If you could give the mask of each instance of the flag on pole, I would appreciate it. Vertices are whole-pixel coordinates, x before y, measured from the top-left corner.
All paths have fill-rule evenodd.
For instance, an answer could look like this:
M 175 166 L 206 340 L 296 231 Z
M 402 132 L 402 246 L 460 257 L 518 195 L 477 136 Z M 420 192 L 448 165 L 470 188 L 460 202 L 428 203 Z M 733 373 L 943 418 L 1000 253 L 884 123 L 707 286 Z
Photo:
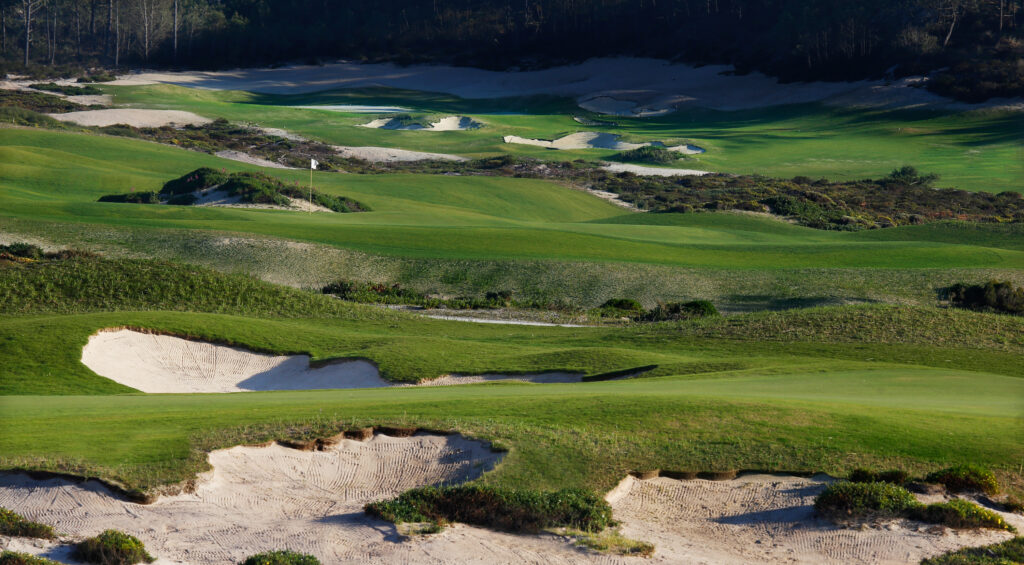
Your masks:
M 315 159 L 311 159 L 311 170 L 315 170 L 319 164 L 320 163 L 316 160 Z

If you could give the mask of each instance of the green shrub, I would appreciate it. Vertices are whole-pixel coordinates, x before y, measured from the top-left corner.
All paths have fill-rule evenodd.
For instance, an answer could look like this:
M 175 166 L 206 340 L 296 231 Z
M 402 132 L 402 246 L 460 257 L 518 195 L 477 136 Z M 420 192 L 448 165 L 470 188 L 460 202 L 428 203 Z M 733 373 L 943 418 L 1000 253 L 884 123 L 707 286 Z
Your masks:
M 156 204 L 160 203 L 160 198 L 156 192 L 148 191 L 143 192 L 134 192 L 130 193 L 106 195 L 99 198 L 97 202 L 133 203 L 148 204 Z
M 5 253 L 17 257 L 36 260 L 42 259 L 44 255 L 43 249 L 35 245 L 21 242 L 16 242 L 9 245 L 0 245 L 0 253 Z
M 5 111 L 18 109 L 35 113 L 62 113 L 86 109 L 87 107 L 54 95 L 41 92 L 10 90 L 0 90 L 0 105 Z M 52 118 L 38 114 L 41 118 L 36 118 L 32 120 L 40 125 L 61 124 Z M 5 112 L 5 122 L 10 123 L 12 117 L 19 115 Z M 42 117 L 49 121 L 45 122 Z
M 52 539 L 56 537 L 56 533 L 52 527 L 47 525 L 27 520 L 20 515 L 10 510 L 0 507 L 0 535 L 48 539 Z
M 478 485 L 424 487 L 406 491 L 395 499 L 368 504 L 365 508 L 368 514 L 393 522 L 459 522 L 510 531 L 536 532 L 548 527 L 569 527 L 587 531 L 600 531 L 613 524 L 611 508 L 602 498 L 591 492 L 580 489 L 567 489 L 551 492 L 519 490 Z
M 222 184 L 228 180 L 228 174 L 208 167 L 202 167 L 173 180 L 166 182 L 160 192 L 161 194 L 170 196 L 173 195 L 185 194 Z
M 639 301 L 633 299 L 619 298 L 614 298 L 608 300 L 599 307 L 602 309 L 610 309 L 638 313 L 643 311 L 643 308 Z
M 47 559 L 28 554 L 10 551 L 3 551 L 0 555 L 0 565 L 61 565 L 60 563 Z
M 116 80 L 116 76 L 111 73 L 97 73 L 77 78 L 77 83 L 95 83 L 110 82 Z
M 855 469 L 850 475 L 849 480 L 856 483 L 879 482 L 890 483 L 900 485 L 905 484 L 910 478 L 907 472 L 900 470 L 891 470 L 879 472 L 863 468 Z
M 987 546 L 961 549 L 938 556 L 922 560 L 920 565 L 1011 565 L 1024 563 L 1024 537 L 1016 537 L 1007 541 Z
M 836 520 L 902 516 L 910 509 L 915 507 L 919 504 L 913 494 L 900 486 L 879 482 L 856 483 L 843 481 L 832 484 L 818 495 L 815 501 L 815 509 L 820 515 Z
M 621 152 L 615 156 L 618 160 L 630 162 L 637 162 L 653 164 L 670 164 L 679 160 L 681 156 L 678 152 L 672 151 L 664 147 L 649 145 L 630 150 Z
M 638 318 L 644 321 L 666 321 L 683 320 L 714 316 L 718 316 L 719 313 L 712 303 L 706 300 L 698 300 L 684 303 L 674 303 L 660 304 L 653 309 Z
M 91 86 L 80 87 L 71 85 L 61 85 L 51 82 L 49 83 L 36 83 L 28 85 L 33 89 L 54 92 L 58 92 L 67 95 L 98 95 L 103 94 L 103 91 L 95 87 Z
M 908 513 L 908 517 L 930 523 L 942 524 L 952 528 L 960 529 L 983 528 L 999 529 L 1011 531 L 1016 531 L 1014 527 L 1010 525 L 998 514 L 969 501 L 961 499 L 954 499 L 948 502 L 931 504 L 914 508 Z
M 249 557 L 242 561 L 240 565 L 320 565 L 320 561 L 315 556 L 285 550 L 260 553 Z
M 931 473 L 926 478 L 926 482 L 943 484 L 949 492 L 958 492 L 979 491 L 990 495 L 998 493 L 999 489 L 998 481 L 992 471 L 983 467 L 972 464 L 963 464 Z
M 972 285 L 956 284 L 949 288 L 949 296 L 951 304 L 957 307 L 975 310 L 1024 315 L 1024 287 L 1016 288 L 1011 282 L 990 281 L 982 285 Z
M 135 537 L 116 530 L 106 530 L 99 535 L 85 540 L 79 543 L 75 552 L 75 559 L 99 565 L 131 565 L 142 562 L 151 563 L 155 559 L 146 551 L 142 542 Z

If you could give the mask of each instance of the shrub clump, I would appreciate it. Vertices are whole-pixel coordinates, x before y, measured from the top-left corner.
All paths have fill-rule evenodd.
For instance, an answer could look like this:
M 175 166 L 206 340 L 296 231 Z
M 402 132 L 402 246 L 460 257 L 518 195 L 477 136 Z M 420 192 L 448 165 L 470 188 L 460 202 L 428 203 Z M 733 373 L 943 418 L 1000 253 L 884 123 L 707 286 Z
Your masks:
M 998 481 L 992 471 L 981 466 L 970 464 L 964 464 L 929 473 L 926 478 L 926 482 L 943 484 L 949 492 L 961 492 L 978 491 L 991 495 L 998 493 L 999 489 Z
M 143 192 L 135 192 L 124 194 L 120 194 L 106 195 L 99 198 L 98 202 L 112 202 L 129 203 L 152 204 L 156 204 L 160 203 L 160 198 L 156 192 L 148 191 Z
M 930 504 L 926 506 L 920 506 L 909 512 L 908 517 L 925 522 L 941 524 L 958 529 L 986 528 L 1016 531 L 1014 527 L 1006 522 L 999 514 L 966 500 L 960 499 L 954 499 L 948 502 Z
M 902 470 L 897 469 L 878 472 L 868 469 L 856 469 L 850 474 L 849 481 L 856 483 L 860 483 L 881 482 L 902 485 L 906 483 L 910 478 L 908 473 Z
M 1012 283 L 1004 281 L 991 281 L 980 285 L 971 285 L 957 284 L 949 288 L 950 303 L 954 306 L 967 309 L 1020 315 L 1024 315 L 1024 287 L 1018 288 L 1014 287 Z
M 166 182 L 160 191 L 160 195 L 170 196 L 182 194 L 187 194 L 199 190 L 223 184 L 228 178 L 228 174 L 208 167 L 201 167 L 176 179 Z
M 57 535 L 51 526 L 27 520 L 22 516 L 8 509 L 0 507 L 0 535 L 49 539 L 54 539 Z
M 266 552 L 250 556 L 240 563 L 240 565 L 320 565 L 320 561 L 315 557 L 311 555 L 299 553 L 288 550 Z
M 3 551 L 0 555 L 0 565 L 61 565 L 60 563 L 47 559 L 24 553 L 9 551 Z
M 935 557 L 922 560 L 920 565 L 1007 565 L 1019 563 L 1024 563 L 1024 537 L 1017 537 L 1004 542 L 981 547 L 965 548 L 943 554 Z
M 837 482 L 827 487 L 815 500 L 815 509 L 820 515 L 836 520 L 842 520 L 881 517 L 897 517 L 902 516 L 911 509 L 919 505 L 914 495 L 902 487 L 888 483 L 878 482 L 857 483 L 853 482 Z
M 706 300 L 698 300 L 682 303 L 674 303 L 660 304 L 637 319 L 644 321 L 673 321 L 684 320 L 707 317 L 718 316 L 719 312 L 711 302 Z
M 651 145 L 647 145 L 634 149 L 621 152 L 616 156 L 621 161 L 646 163 L 653 164 L 670 164 L 680 160 L 681 154 L 663 147 Z
M 145 549 L 144 545 L 138 538 L 116 530 L 106 530 L 99 535 L 85 540 L 79 543 L 75 552 L 75 559 L 99 565 L 131 565 L 142 562 L 150 563 L 155 560 Z
M 392 522 L 433 522 L 437 523 L 458 522 L 516 532 L 535 532 L 552 527 L 566 527 L 589 531 L 600 531 L 614 524 L 611 507 L 600 497 L 589 491 L 573 488 L 550 492 L 509 489 L 478 485 L 424 487 L 406 491 L 395 499 L 368 504 L 365 509 L 370 515 Z
M 59 93 L 67 95 L 102 95 L 103 91 L 93 86 L 86 86 L 82 87 L 71 85 L 61 85 L 51 82 L 49 83 L 36 83 L 28 85 L 33 89 Z

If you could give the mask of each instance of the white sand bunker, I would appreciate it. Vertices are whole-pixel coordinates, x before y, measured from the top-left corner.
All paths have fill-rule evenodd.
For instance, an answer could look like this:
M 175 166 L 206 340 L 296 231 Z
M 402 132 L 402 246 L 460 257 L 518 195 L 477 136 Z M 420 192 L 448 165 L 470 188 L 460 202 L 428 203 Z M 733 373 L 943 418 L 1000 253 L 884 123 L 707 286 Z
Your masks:
M 712 173 L 708 171 L 689 169 L 675 168 L 653 167 L 622 163 L 606 163 L 602 163 L 602 168 L 611 172 L 627 172 L 642 176 L 700 176 Z M 616 197 L 619 196 L 612 193 L 604 193 L 611 194 Z
M 922 559 L 965 546 L 983 545 L 1009 539 L 1012 534 L 992 530 L 960 531 L 909 521 L 898 521 L 862 529 L 842 528 L 814 516 L 813 499 L 829 483 L 826 477 L 811 479 L 765 475 L 751 475 L 728 481 L 691 480 L 681 481 L 661 477 L 647 480 L 628 477 L 606 497 L 612 505 L 617 519 L 623 522 L 623 535 L 652 542 L 656 548 L 655 559 L 670 563 L 714 563 L 718 564 L 779 563 L 895 564 L 916 563 Z M 1003 513 L 1008 522 L 1024 526 L 1024 517 Z
M 214 470 L 201 474 L 193 493 L 161 498 L 150 506 L 120 500 L 97 482 L 74 483 L 64 479 L 34 480 L 22 474 L 0 475 L 0 505 L 53 526 L 59 531 L 78 539 L 112 527 L 138 536 L 162 563 L 224 564 L 237 563 L 253 553 L 286 548 L 315 555 L 324 563 L 459 562 L 458 554 L 433 558 L 409 544 L 397 544 L 393 526 L 366 516 L 361 509 L 368 502 L 390 498 L 414 487 L 472 480 L 491 468 L 502 458 L 485 444 L 460 437 L 419 434 L 406 439 L 377 435 L 365 442 L 343 440 L 320 451 L 301 451 L 274 444 L 268 447 L 240 447 L 212 452 L 208 459 Z M 462 555 L 482 549 L 479 544 L 467 544 Z M 491 535 L 481 530 L 477 535 Z
M 427 125 L 411 122 L 398 118 L 381 118 L 373 120 L 365 124 L 361 124 L 361 127 L 376 129 L 399 130 L 434 131 L 454 131 L 478 129 L 484 125 L 482 123 L 465 116 L 448 116 Z
M 231 195 L 225 190 L 220 189 L 219 185 L 191 192 L 195 200 L 193 205 L 203 207 L 224 207 L 277 210 L 334 213 L 333 210 L 304 199 L 285 196 L 290 204 L 285 205 L 262 203 L 243 202 L 241 195 Z M 254 161 L 246 161 L 256 165 L 263 159 Z
M 371 162 L 407 162 L 429 160 L 463 161 L 467 158 L 456 155 L 405 150 L 401 149 L 380 147 L 371 147 L 333 146 L 339 155 L 345 158 L 359 159 Z
M 191 112 L 172 110 L 124 109 L 104 109 L 64 113 L 60 114 L 47 114 L 51 117 L 60 121 L 70 122 L 85 126 L 93 126 L 102 127 L 121 124 L 137 127 L 150 127 L 202 125 L 212 121 Z
M 596 148 L 618 150 L 622 151 L 635 149 L 646 146 L 653 146 L 662 147 L 683 154 L 694 154 L 703 153 L 704 149 L 690 144 L 671 146 L 666 146 L 660 142 L 631 143 L 620 140 L 620 135 L 603 132 L 578 132 L 553 140 L 532 139 L 515 136 L 503 136 L 503 142 L 508 143 L 529 145 L 561 150 L 582 149 L 591 149 Z
M 281 356 L 254 352 L 245 349 L 157 334 L 122 329 L 95 333 L 83 349 L 82 363 L 97 374 L 146 393 L 220 393 L 250 391 L 373 388 L 390 387 L 462 385 L 498 381 L 514 381 L 546 384 L 580 382 L 583 374 L 559 372 L 512 375 L 487 374 L 479 375 L 445 375 L 416 385 L 391 383 L 380 377 L 378 370 L 372 363 L 360 360 L 344 361 L 311 369 L 308 355 Z

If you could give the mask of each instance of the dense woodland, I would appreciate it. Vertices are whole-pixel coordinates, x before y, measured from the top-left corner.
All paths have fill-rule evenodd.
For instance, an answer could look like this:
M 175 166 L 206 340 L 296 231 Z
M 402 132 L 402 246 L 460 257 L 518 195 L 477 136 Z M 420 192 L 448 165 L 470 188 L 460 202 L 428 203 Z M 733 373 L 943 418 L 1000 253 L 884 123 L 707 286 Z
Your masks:
M 338 57 L 407 63 L 435 61 L 495 68 L 533 68 L 604 55 L 647 55 L 698 63 L 733 63 L 739 71 L 762 70 L 786 80 L 844 79 L 939 72 L 931 88 L 969 100 L 1021 94 L 1024 89 L 1024 0 L 364 0 L 0 0 L 3 66 L 10 73 L 26 66 L 121 66 L 126 65 L 212 67 L 262 65 L 289 61 L 312 62 Z

